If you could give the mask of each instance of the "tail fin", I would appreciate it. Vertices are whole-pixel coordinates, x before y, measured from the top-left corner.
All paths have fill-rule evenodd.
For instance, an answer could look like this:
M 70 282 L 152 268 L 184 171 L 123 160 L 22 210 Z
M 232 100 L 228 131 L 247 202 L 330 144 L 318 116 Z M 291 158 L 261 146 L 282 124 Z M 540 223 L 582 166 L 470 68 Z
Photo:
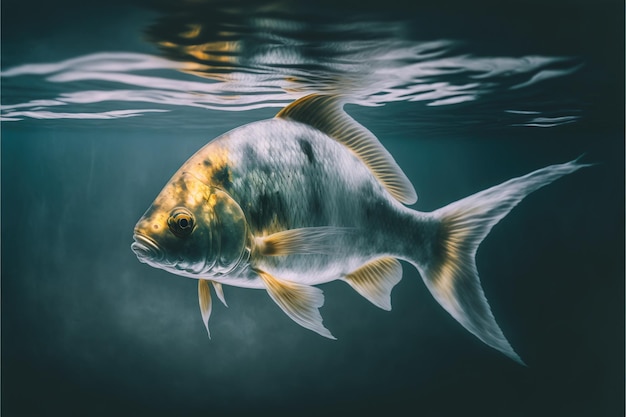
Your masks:
M 545 167 L 522 177 L 513 179 L 453 203 L 432 213 L 440 223 L 437 240 L 433 249 L 433 255 L 427 264 L 418 266 L 425 283 L 437 301 L 460 323 L 468 330 L 488 345 L 500 351 L 519 363 L 524 364 L 506 339 L 496 322 L 481 287 L 475 261 L 475 255 L 478 247 L 494 225 L 504 217 L 527 195 L 565 175 L 572 173 L 583 167 L 589 166 L 575 160 L 567 163 Z

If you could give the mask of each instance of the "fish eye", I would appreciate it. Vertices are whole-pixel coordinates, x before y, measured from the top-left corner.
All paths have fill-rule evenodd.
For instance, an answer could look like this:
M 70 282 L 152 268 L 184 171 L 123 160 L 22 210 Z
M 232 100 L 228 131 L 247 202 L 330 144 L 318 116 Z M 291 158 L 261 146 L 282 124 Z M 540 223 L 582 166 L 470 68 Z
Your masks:
M 188 210 L 184 208 L 175 208 L 171 213 L 168 221 L 168 225 L 172 233 L 178 237 L 185 237 L 191 234 L 193 230 L 194 226 L 194 219 L 192 213 Z

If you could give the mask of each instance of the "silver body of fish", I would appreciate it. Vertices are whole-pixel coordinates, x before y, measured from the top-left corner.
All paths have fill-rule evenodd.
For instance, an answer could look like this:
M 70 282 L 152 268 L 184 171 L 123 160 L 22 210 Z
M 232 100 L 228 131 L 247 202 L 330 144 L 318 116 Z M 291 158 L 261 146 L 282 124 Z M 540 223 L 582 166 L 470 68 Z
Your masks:
M 415 266 L 435 299 L 461 324 L 485 343 L 523 364 L 496 323 L 481 287 L 474 259 L 478 246 L 495 224 L 529 193 L 587 165 L 575 161 L 547 167 L 483 191 L 430 213 L 419 212 L 404 205 L 416 203 L 417 196 L 411 183 L 376 137 L 344 112 L 341 97 L 311 94 L 294 102 L 272 119 L 252 123 L 235 129 L 213 140 L 189 159 L 171 179 L 135 227 L 133 249 L 140 261 L 176 274 L 197 279 L 201 313 L 207 330 L 212 304 L 209 282 L 225 305 L 222 284 L 250 288 L 264 289 L 286 314 L 299 324 L 326 337 L 334 338 L 324 326 L 318 309 L 324 303 L 323 292 L 314 285 L 342 279 L 379 308 L 391 310 L 391 290 L 402 278 L 401 259 Z

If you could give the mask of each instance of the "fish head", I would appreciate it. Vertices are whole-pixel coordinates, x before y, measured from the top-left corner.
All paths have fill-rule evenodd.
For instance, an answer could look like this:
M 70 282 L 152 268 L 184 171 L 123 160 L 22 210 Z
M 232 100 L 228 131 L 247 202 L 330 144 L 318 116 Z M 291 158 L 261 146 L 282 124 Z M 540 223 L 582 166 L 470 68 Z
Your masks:
M 131 248 L 140 261 L 149 265 L 178 275 L 207 278 L 223 275 L 231 271 L 241 263 L 247 252 L 248 228 L 244 213 L 234 199 L 226 192 L 210 185 L 187 171 L 180 175 L 176 175 L 165 187 L 135 226 Z

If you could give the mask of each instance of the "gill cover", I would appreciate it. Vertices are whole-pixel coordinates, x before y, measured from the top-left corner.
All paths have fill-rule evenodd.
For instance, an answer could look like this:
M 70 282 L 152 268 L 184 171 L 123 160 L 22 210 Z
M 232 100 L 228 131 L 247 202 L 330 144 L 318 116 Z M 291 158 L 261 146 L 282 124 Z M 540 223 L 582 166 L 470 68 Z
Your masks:
M 212 270 L 214 275 L 224 275 L 233 272 L 249 255 L 249 250 L 247 249 L 248 235 L 248 228 L 244 213 L 238 203 L 227 193 L 217 188 L 212 187 L 209 202 L 213 209 L 213 223 L 211 226 L 212 240 L 216 256 L 215 264 Z

